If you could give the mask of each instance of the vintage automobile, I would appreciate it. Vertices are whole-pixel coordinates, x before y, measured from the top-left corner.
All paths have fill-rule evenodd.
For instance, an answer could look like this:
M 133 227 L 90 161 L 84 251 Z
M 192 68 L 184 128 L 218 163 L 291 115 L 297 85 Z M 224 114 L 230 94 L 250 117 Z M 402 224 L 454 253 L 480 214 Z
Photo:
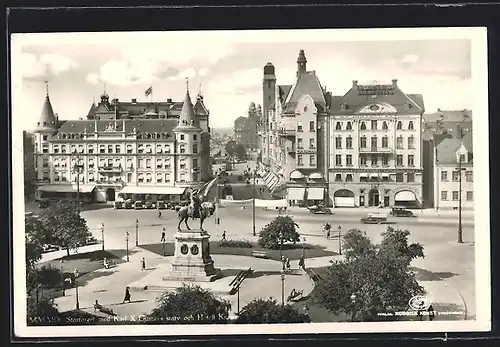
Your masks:
M 381 213 L 370 213 L 366 216 L 360 219 L 363 224 L 379 224 L 386 223 L 387 221 L 387 217 L 385 214 Z
M 125 201 L 124 200 L 123 207 L 126 209 L 132 209 L 134 208 L 134 204 L 132 200 L 129 199 Z
M 140 209 L 144 209 L 144 203 L 141 201 L 136 201 L 134 204 L 134 209 L 138 210 Z
M 157 201 L 156 203 L 156 207 L 158 210 L 167 209 L 167 207 L 164 201 Z
M 114 204 L 114 209 L 123 209 L 124 207 L 124 202 L 122 201 L 115 201 Z
M 331 214 L 331 210 L 330 208 L 319 205 L 311 205 L 313 206 L 309 206 L 308 209 L 311 213 L 316 214 L 327 214 L 327 215 Z
M 50 204 L 50 200 L 48 199 L 41 199 L 40 201 L 39 199 L 38 207 L 41 208 L 45 208 L 49 206 Z
M 154 203 L 151 201 L 146 201 L 144 204 L 144 208 L 147 209 L 154 209 L 155 207 Z
M 390 212 L 390 216 L 391 215 L 395 217 L 416 217 L 413 212 L 406 209 L 405 207 L 401 206 L 394 206 Z

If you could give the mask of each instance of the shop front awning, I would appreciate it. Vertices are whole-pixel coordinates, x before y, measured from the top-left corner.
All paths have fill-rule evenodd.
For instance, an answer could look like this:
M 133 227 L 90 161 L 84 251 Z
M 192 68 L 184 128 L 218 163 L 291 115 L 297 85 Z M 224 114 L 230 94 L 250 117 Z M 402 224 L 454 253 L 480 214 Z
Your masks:
M 324 176 L 320 173 L 316 173 L 318 172 L 314 173 L 311 173 L 309 176 L 310 179 L 322 179 L 323 177 Z
M 303 178 L 303 174 L 299 171 L 296 170 L 296 171 L 291 172 L 290 177 L 290 179 L 299 179 Z
M 291 187 L 293 188 L 288 188 L 288 199 L 291 200 L 304 200 L 305 190 L 305 188 L 297 187 Z
M 366 173 L 360 173 L 360 177 L 368 177 L 368 174 Z
M 387 173 L 382 173 L 382 177 L 387 177 L 388 179 L 389 175 L 388 173 Z
M 74 185 L 61 185 L 55 184 L 53 185 L 46 185 L 40 186 L 39 185 L 38 190 L 44 192 L 51 192 L 72 193 L 76 193 L 78 188 L 79 193 L 90 193 L 94 190 L 96 186 L 94 185 L 79 185 L 79 188 L 76 184 Z
M 186 187 L 172 187 L 150 186 L 126 186 L 119 192 L 126 194 L 153 194 L 176 195 L 182 195 L 186 191 Z
M 370 176 L 372 178 L 378 178 L 378 174 L 376 173 L 371 173 Z
M 398 201 L 415 201 L 416 199 L 416 197 L 414 193 L 410 191 L 401 191 L 395 194 L 395 200 Z
M 314 187 L 308 189 L 307 199 L 310 200 L 323 200 L 324 196 L 324 188 Z

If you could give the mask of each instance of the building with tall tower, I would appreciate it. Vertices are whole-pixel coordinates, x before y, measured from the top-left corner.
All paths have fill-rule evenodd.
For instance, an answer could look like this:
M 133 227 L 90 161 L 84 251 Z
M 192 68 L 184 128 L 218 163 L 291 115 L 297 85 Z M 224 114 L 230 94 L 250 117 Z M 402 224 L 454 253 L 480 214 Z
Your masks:
M 276 85 L 274 105 L 270 105 L 267 129 L 261 135 L 263 143 L 268 139 L 269 149 L 261 162 L 271 172 L 287 181 L 288 191 L 287 195 L 291 203 L 316 204 L 322 202 L 331 206 L 391 206 L 395 205 L 420 206 L 422 199 L 422 116 L 424 109 L 422 96 L 417 94 L 406 94 L 401 91 L 395 79 L 390 82 L 371 81 L 366 83 L 353 82 L 350 90 L 344 96 L 334 96 L 322 86 L 315 70 L 307 70 L 307 61 L 304 50 L 300 50 L 297 62 L 296 78 L 292 87 Z M 263 88 L 264 99 L 269 95 L 269 89 Z
M 248 113 L 247 117 L 238 117 L 234 122 L 234 131 L 235 141 L 238 143 L 242 143 L 248 151 L 255 152 L 260 146 L 258 131 L 258 125 L 260 121 L 261 117 L 261 106 L 251 102 L 249 106 Z
M 198 94 L 197 101 L 198 108 L 193 104 L 188 89 L 179 110 L 178 103 L 168 102 L 168 116 L 156 111 L 158 105 L 164 107 L 163 103 L 149 103 L 142 114 L 135 109 L 135 105 L 121 104 L 115 99 L 111 104 L 106 93 L 101 96 L 101 102 L 97 105 L 93 104 L 86 120 L 74 120 L 60 121 L 54 114 L 48 93 L 46 97 L 35 133 L 35 167 L 38 183 L 36 198 L 76 198 L 77 192 L 81 200 L 105 202 L 128 198 L 143 199 L 147 196 L 154 200 L 179 200 L 192 188 L 198 188 L 211 178 L 210 157 L 210 130 L 208 120 L 208 112 L 203 103 L 203 97 Z

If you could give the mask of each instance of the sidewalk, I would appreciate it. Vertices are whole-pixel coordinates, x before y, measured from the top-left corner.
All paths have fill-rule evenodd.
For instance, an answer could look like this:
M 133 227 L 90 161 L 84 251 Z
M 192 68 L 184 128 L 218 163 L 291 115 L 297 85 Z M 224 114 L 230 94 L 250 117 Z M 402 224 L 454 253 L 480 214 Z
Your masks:
M 388 214 L 392 210 L 389 208 L 382 208 L 382 209 L 374 207 L 363 207 L 353 208 L 338 207 L 334 208 L 331 208 L 333 214 L 339 213 L 352 214 L 382 213 Z M 424 209 L 410 209 L 416 216 L 422 215 L 436 217 L 444 216 L 448 217 L 452 217 L 458 216 L 458 210 L 446 210 Z M 462 210 L 462 216 L 470 218 L 470 217 L 474 217 L 474 210 Z M 287 208 L 291 211 L 299 211 L 310 212 L 304 207 L 297 207 L 296 206 Z

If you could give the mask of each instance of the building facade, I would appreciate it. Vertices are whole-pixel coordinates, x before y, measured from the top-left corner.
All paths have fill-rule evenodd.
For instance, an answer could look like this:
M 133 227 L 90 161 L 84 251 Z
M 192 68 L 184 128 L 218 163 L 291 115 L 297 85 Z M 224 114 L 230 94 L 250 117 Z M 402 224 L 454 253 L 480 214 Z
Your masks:
M 55 117 L 48 93 L 43 106 L 41 117 L 35 132 L 35 168 L 39 185 L 37 191 L 37 198 L 76 198 L 77 188 L 81 199 L 102 202 L 148 195 L 153 199 L 179 200 L 192 188 L 198 188 L 211 177 L 208 112 L 198 113 L 187 91 L 179 112 L 172 112 L 168 115 L 156 112 L 158 109 L 145 109 L 142 118 L 133 112 L 124 111 L 127 105 L 119 104 L 116 100 L 113 104 L 108 104 L 108 95 L 102 95 L 99 105 L 92 107 L 87 120 L 67 121 L 60 121 Z M 199 96 L 197 102 L 204 107 L 203 99 Z M 178 109 L 178 103 L 168 103 Z M 114 112 L 112 119 L 109 112 Z
M 279 85 L 269 62 L 264 68 L 264 102 L 271 96 L 275 98 L 269 106 L 260 128 L 263 166 L 287 179 L 288 197 L 294 204 L 302 201 L 307 204 L 323 202 L 331 206 L 344 207 L 404 205 L 410 207 L 420 207 L 422 200 L 422 116 L 424 112 L 422 95 L 402 93 L 395 79 L 388 83 L 374 81 L 367 83 L 353 82 L 350 90 L 343 96 L 334 96 L 322 86 L 315 71 L 308 71 L 305 53 L 301 49 L 297 61 L 297 75 L 293 85 Z M 274 83 L 274 92 L 268 88 Z
M 244 145 L 246 149 L 253 152 L 259 150 L 260 144 L 258 134 L 258 124 L 261 117 L 261 106 L 259 105 L 256 106 L 254 102 L 251 102 L 249 106 L 248 115 L 247 117 L 238 117 L 234 122 L 234 133 L 235 141 Z
M 466 134 L 441 135 L 441 140 L 438 135 L 436 137 L 439 143 L 436 145 L 434 159 L 435 181 L 433 185 L 434 189 L 435 209 L 458 209 L 460 202 L 463 209 L 474 209 L 473 157 L 472 133 Z

